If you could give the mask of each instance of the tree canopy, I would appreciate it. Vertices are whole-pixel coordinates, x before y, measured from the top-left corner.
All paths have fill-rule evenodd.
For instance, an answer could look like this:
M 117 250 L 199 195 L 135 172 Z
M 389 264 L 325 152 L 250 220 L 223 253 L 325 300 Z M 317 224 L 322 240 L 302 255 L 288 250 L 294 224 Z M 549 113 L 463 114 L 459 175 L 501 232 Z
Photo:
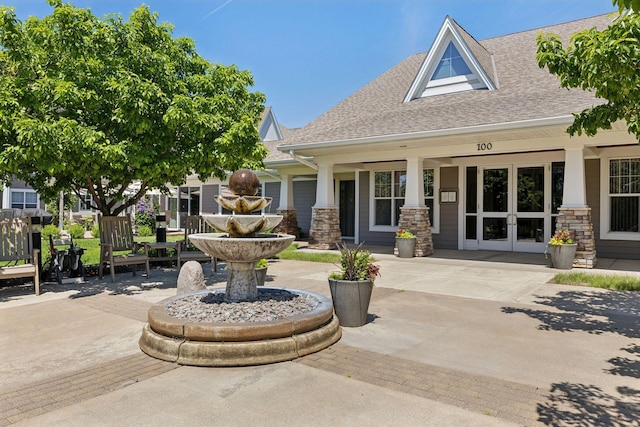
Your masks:
M 594 28 L 574 34 L 565 49 L 559 37 L 553 34 L 539 35 L 537 41 L 537 61 L 541 68 L 547 67 L 550 73 L 559 77 L 561 86 L 565 88 L 580 88 L 591 91 L 605 102 L 574 114 L 574 123 L 567 129 L 571 136 L 584 133 L 589 136 L 595 135 L 599 129 L 610 129 L 612 124 L 619 120 L 625 120 L 629 132 L 640 142 L 640 71 L 640 16 L 637 12 L 640 8 L 640 0 L 613 0 L 613 5 L 618 5 L 620 13 L 607 28 L 600 30 Z
M 214 65 L 197 54 L 194 41 L 186 37 L 173 38 L 171 25 L 158 22 L 158 15 L 145 6 L 135 9 L 127 21 L 119 15 L 95 16 L 90 9 L 81 9 L 60 0 L 47 0 L 53 7 L 52 13 L 44 18 L 30 17 L 24 22 L 18 20 L 12 8 L 0 7 L 0 180 L 7 184 L 13 176 L 25 181 L 44 196 L 54 197 L 62 190 L 91 194 L 96 209 L 107 215 L 117 215 L 151 189 L 168 190 L 167 185 L 182 185 L 189 174 L 196 174 L 202 181 L 212 176 L 224 178 L 227 171 L 242 168 L 261 168 L 266 149 L 260 142 L 257 126 L 263 110 L 264 94 L 249 91 L 254 82 L 250 71 L 239 71 L 236 66 Z

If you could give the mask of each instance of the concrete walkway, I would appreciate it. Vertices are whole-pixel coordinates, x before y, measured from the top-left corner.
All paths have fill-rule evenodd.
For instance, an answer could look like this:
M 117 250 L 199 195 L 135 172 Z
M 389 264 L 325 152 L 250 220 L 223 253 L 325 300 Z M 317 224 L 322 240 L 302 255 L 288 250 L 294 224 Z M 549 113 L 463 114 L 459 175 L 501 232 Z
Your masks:
M 117 284 L 93 279 L 82 285 L 43 285 L 43 295 L 35 297 L 32 287 L 0 288 L 0 425 L 247 425 L 392 426 L 595 425 L 607 426 L 640 425 L 640 294 L 548 284 L 555 273 L 540 255 L 481 252 L 438 251 L 429 258 L 398 259 L 383 249 L 373 248 L 383 276 L 376 281 L 368 324 L 360 328 L 344 328 L 342 340 L 327 350 L 290 362 L 245 368 L 196 368 L 158 361 L 141 353 L 137 344 L 149 305 L 175 294 L 177 270 L 152 269 L 150 278 L 119 273 Z M 267 285 L 306 289 L 328 296 L 327 273 L 337 268 L 330 264 L 289 261 L 271 262 Z M 639 261 L 601 260 L 596 274 L 640 274 Z M 207 276 L 210 287 L 224 287 L 225 272 Z

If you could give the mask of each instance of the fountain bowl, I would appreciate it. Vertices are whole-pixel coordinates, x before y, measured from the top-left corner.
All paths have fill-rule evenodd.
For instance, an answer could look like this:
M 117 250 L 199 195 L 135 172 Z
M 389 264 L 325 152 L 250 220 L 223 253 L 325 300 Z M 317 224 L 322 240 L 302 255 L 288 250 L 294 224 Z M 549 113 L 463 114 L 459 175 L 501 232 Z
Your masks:
M 284 250 L 295 240 L 295 236 L 286 234 L 269 234 L 271 233 L 258 234 L 253 237 L 233 237 L 226 233 L 200 233 L 188 235 L 190 242 L 204 253 L 229 262 L 254 262 L 262 258 L 269 258 Z
M 263 209 L 271 204 L 273 198 L 267 197 L 254 196 L 222 195 L 218 195 L 215 200 L 218 204 L 229 210 L 239 214 L 246 214 Z
M 203 219 L 212 227 L 224 233 L 227 233 L 233 237 L 251 236 L 252 234 L 274 229 L 282 220 L 283 216 L 266 214 L 260 215 L 228 215 L 216 214 L 214 215 L 202 215 Z

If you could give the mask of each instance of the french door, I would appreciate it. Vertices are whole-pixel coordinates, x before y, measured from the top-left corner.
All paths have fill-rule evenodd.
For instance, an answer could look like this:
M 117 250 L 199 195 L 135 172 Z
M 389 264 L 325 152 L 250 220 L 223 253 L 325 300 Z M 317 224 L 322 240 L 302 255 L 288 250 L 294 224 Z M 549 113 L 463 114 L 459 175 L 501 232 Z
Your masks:
M 549 165 L 539 164 L 537 165 L 511 165 L 480 167 L 467 167 L 466 176 L 465 247 L 489 250 L 528 252 L 543 252 L 545 243 L 550 235 L 551 220 L 550 173 Z

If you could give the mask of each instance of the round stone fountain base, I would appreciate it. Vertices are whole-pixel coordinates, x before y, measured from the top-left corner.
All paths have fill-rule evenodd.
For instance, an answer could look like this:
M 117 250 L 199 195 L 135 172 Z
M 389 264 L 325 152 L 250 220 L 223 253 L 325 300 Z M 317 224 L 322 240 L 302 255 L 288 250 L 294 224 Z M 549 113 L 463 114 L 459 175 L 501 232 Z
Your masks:
M 242 366 L 266 364 L 290 360 L 319 351 L 338 341 L 341 336 L 341 330 L 331 302 L 328 298 L 314 293 L 295 289 L 285 289 L 295 294 L 311 296 L 320 302 L 313 310 L 284 319 L 268 321 L 236 323 L 224 322 L 196 322 L 167 315 L 167 304 L 176 299 L 199 294 L 205 295 L 211 292 L 207 290 L 168 299 L 154 305 L 148 312 L 149 323 L 144 327 L 139 343 L 141 350 L 152 357 L 184 365 L 201 366 Z M 265 287 L 260 292 L 278 289 Z

